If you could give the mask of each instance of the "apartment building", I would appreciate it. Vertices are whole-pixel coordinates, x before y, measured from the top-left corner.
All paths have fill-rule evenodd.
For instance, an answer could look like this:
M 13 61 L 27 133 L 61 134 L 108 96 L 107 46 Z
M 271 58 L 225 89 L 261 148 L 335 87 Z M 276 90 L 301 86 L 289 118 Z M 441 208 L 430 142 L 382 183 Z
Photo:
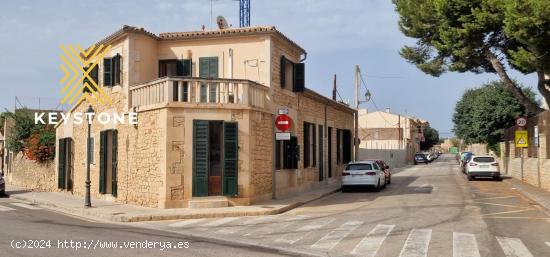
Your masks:
M 110 105 L 93 104 L 95 112 L 122 113 L 137 112 L 137 125 L 103 124 L 92 124 L 91 189 L 93 198 L 160 208 L 207 206 L 209 201 L 226 205 L 247 205 L 274 197 L 282 198 L 332 183 L 339 183 L 343 167 L 353 157 L 353 117 L 355 110 L 311 90 L 305 86 L 305 64 L 308 52 L 273 27 L 254 27 L 153 34 L 142 28 L 125 26 L 97 43 L 111 46 L 111 50 L 91 74 L 101 88 L 112 100 Z M 78 195 L 84 195 L 86 170 L 86 148 L 87 127 L 71 121 L 56 128 L 58 153 L 56 159 L 59 189 Z M 274 119 L 281 112 L 286 112 L 291 119 L 290 140 L 275 140 Z M 79 102 L 70 112 L 86 112 L 88 102 Z

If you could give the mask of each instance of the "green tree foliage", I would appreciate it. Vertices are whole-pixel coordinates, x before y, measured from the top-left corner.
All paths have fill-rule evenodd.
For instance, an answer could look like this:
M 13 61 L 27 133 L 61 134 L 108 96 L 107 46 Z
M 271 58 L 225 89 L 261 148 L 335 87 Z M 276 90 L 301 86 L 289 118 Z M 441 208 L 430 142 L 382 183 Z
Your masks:
M 528 112 L 534 114 L 542 110 L 535 101 L 525 95 L 521 87 L 510 78 L 506 68 L 513 68 L 525 74 L 534 73 L 538 75 L 538 89 L 546 102 L 550 104 L 550 81 L 545 79 L 545 74 L 550 74 L 550 1 L 546 0 L 393 0 L 400 17 L 399 25 L 401 30 L 406 36 L 417 39 L 416 45 L 403 47 L 400 52 L 401 56 L 429 75 L 438 76 L 447 71 L 456 72 L 497 73 L 506 89 L 525 107 Z
M 505 129 L 514 125 L 515 117 L 525 114 L 525 108 L 510 92 L 505 89 L 502 82 L 490 82 L 478 88 L 467 90 L 456 104 L 453 118 L 454 126 L 453 131 L 458 137 L 464 139 L 465 144 L 480 143 L 484 143 L 488 144 L 490 148 L 495 150 L 495 146 L 503 139 Z M 529 88 L 522 88 L 524 94 L 533 100 L 535 95 Z
M 18 109 L 14 113 L 6 112 L 4 117 L 9 117 L 14 120 L 14 124 L 13 128 L 6 138 L 6 148 L 11 151 L 16 152 L 23 152 L 28 159 L 34 160 L 40 162 L 44 162 L 53 160 L 55 156 L 55 130 L 51 125 L 35 124 L 32 112 L 26 109 Z
M 433 145 L 438 144 L 439 140 L 439 132 L 435 129 L 429 126 L 428 126 L 423 129 L 424 138 L 424 142 L 420 142 L 420 146 L 421 150 L 426 150 L 430 149 Z

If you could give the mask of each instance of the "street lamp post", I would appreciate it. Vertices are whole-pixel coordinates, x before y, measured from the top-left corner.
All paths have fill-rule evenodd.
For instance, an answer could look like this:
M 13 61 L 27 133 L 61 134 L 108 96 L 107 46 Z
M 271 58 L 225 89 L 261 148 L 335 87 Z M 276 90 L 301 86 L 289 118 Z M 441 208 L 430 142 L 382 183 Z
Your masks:
M 91 207 L 90 187 L 91 185 L 90 177 L 91 153 L 90 154 L 91 148 L 91 125 L 94 113 L 94 111 L 91 105 L 90 104 L 86 112 L 88 124 L 87 148 L 86 173 L 85 190 L 86 188 L 85 197 L 85 206 L 87 207 Z

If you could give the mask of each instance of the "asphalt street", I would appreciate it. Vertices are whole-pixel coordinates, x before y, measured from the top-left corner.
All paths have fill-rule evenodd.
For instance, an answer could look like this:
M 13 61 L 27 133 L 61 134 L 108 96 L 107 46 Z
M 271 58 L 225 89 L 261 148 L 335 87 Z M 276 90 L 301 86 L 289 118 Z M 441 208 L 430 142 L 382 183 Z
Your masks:
M 449 155 L 441 157 L 429 165 L 422 164 L 409 167 L 393 175 L 392 183 L 380 193 L 363 187 L 346 193 L 339 192 L 280 215 L 252 217 L 239 217 L 131 223 L 127 225 L 94 222 L 67 216 L 6 198 L 0 199 L 0 248 L 3 256 L 224 256 L 282 256 L 281 250 L 308 255 L 337 256 L 420 257 L 425 256 L 457 257 L 500 256 L 511 257 L 550 256 L 550 216 L 547 211 L 516 191 L 505 181 L 494 181 L 488 180 L 468 181 L 460 171 L 453 157 Z M 52 247 L 37 249 L 18 248 L 12 244 L 24 240 L 52 240 Z M 87 249 L 61 248 L 65 239 L 77 242 L 89 242 Z M 161 250 L 160 241 L 173 246 L 188 242 L 189 248 Z M 98 246 L 110 246 L 106 242 L 118 242 L 117 249 L 99 249 Z M 157 242 L 155 249 L 144 249 L 145 242 Z M 131 242 L 141 243 L 141 247 L 127 248 Z
M 4 257 L 29 256 L 37 257 L 54 256 L 183 256 L 239 257 L 244 256 L 254 257 L 261 256 L 282 256 L 276 252 L 240 246 L 222 244 L 205 240 L 198 240 L 173 233 L 115 224 L 90 221 L 68 216 L 8 198 L 0 198 L 0 256 Z
M 405 257 L 428 256 L 455 257 L 500 256 L 550 256 L 550 231 L 549 216 L 545 210 L 516 191 L 505 181 L 484 180 L 469 182 L 460 171 L 453 156 L 447 155 L 428 165 L 421 164 L 407 168 L 393 176 L 392 184 L 378 193 L 368 189 L 360 189 L 349 192 L 340 192 L 280 215 L 268 217 L 250 217 L 154 222 L 141 223 L 150 227 L 183 233 L 191 233 L 213 238 L 221 238 L 309 252 L 313 254 L 335 256 L 354 256 Z

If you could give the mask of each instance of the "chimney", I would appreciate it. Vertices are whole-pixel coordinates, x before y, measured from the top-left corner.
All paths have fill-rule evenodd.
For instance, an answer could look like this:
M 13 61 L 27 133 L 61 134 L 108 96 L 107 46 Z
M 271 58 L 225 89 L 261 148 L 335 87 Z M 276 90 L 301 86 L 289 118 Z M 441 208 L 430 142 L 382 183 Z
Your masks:
M 385 110 L 386 113 L 390 113 L 390 108 L 388 107 L 386 107 Z

